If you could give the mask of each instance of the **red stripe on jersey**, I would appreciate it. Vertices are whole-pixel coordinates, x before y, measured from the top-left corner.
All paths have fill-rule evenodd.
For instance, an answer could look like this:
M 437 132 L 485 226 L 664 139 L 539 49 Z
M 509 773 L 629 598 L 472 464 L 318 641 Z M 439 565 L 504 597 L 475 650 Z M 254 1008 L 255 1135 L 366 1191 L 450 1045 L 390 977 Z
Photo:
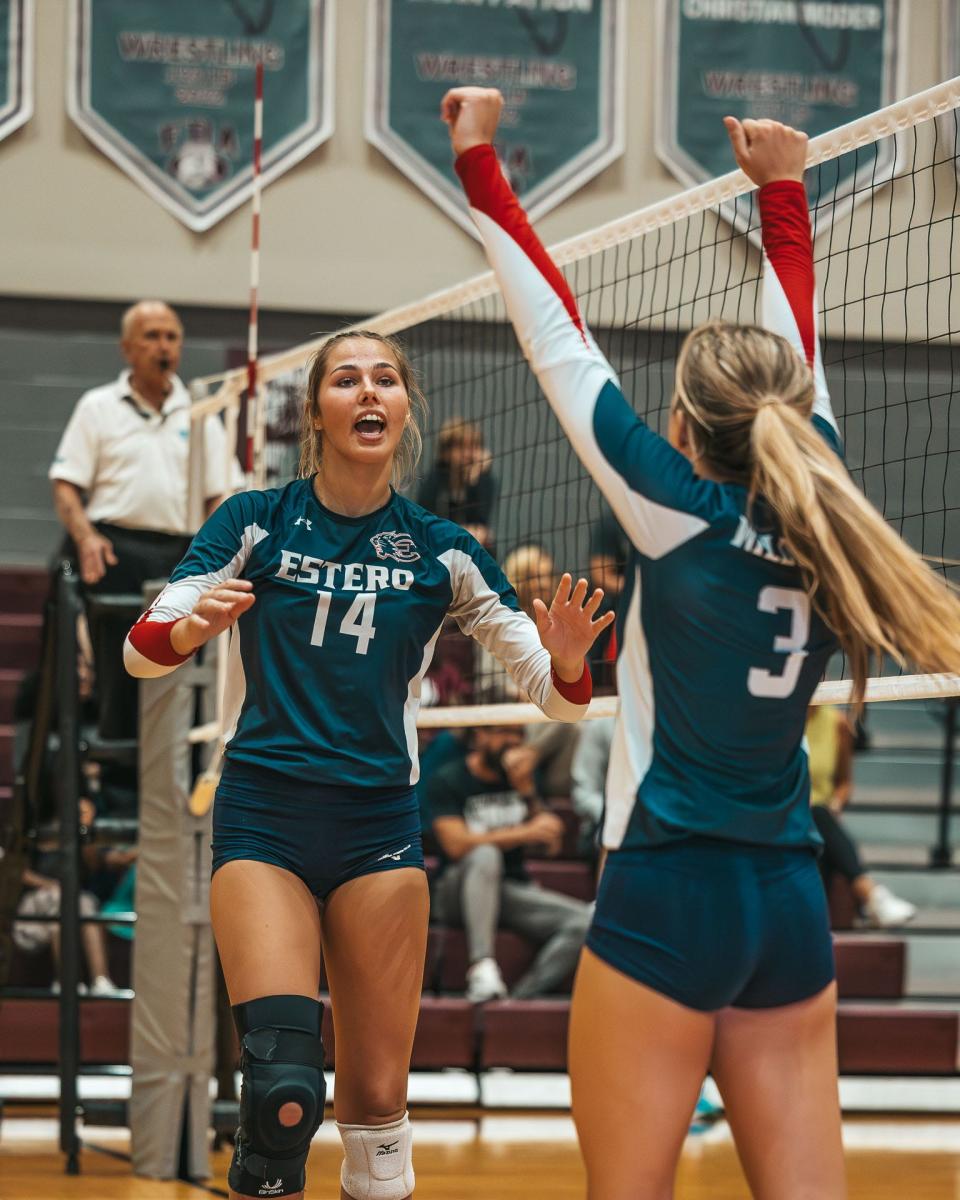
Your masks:
M 551 666 L 551 677 L 554 688 L 568 702 L 579 705 L 585 705 L 589 703 L 592 697 L 592 678 L 588 664 L 584 662 L 583 671 L 578 681 L 572 683 L 562 680 Z
M 578 331 L 583 335 L 584 327 L 576 302 L 562 274 L 550 258 L 530 226 L 527 216 L 503 175 L 493 145 L 483 144 L 471 148 L 457 158 L 455 165 L 471 206 L 491 218 L 516 242 L 550 285 L 561 301 Z
M 815 284 L 807 195 L 803 183 L 792 180 L 779 180 L 766 185 L 759 190 L 759 202 L 764 249 L 788 300 L 797 325 L 809 366 L 813 367 L 816 342 L 814 322 Z
M 182 655 L 175 651 L 171 643 L 170 636 L 173 625 L 180 619 L 168 621 L 149 621 L 151 609 L 142 616 L 128 633 L 129 641 L 138 652 L 154 663 L 165 666 L 178 666 L 191 658 L 192 654 Z

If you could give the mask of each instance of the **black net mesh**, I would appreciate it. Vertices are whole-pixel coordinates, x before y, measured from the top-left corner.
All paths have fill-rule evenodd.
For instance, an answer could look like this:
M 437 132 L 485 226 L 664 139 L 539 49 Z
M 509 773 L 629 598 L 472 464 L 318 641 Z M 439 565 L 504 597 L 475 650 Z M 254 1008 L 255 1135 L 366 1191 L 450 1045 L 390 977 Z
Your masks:
M 960 405 L 953 404 L 960 382 L 960 249 L 953 230 L 958 207 L 958 115 L 954 111 L 896 135 L 897 168 L 892 179 L 875 144 L 810 170 L 808 183 L 814 227 L 823 360 L 852 475 L 895 528 L 956 581 L 960 556 Z M 418 477 L 408 489 L 410 496 L 474 529 L 512 579 L 523 601 L 545 592 L 563 569 L 602 584 L 614 600 L 624 569 L 625 543 L 598 490 L 573 452 L 527 366 L 498 295 L 491 295 L 399 331 L 431 405 Z M 599 251 L 587 252 L 564 268 L 588 323 L 619 376 L 625 393 L 651 426 L 664 433 L 677 354 L 688 329 L 710 317 L 753 322 L 759 318 L 761 259 L 754 196 L 740 200 L 734 224 L 718 210 L 701 211 Z M 424 700 L 442 704 L 513 698 L 498 666 L 450 626 L 439 641 Z M 294 473 L 303 372 L 295 371 L 269 384 L 268 483 L 286 480 Z M 615 643 L 605 636 L 592 662 L 598 690 L 612 690 Z M 837 177 L 856 180 L 838 200 Z

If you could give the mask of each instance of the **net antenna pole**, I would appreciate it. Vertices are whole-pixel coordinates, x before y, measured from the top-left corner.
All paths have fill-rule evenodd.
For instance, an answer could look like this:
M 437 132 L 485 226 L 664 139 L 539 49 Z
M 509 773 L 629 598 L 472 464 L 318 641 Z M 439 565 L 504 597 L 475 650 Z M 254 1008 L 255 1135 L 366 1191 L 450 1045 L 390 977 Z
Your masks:
M 258 357 L 258 296 L 260 269 L 261 180 L 263 119 L 263 61 L 256 63 L 255 79 L 253 158 L 253 169 L 251 203 L 252 213 L 250 272 L 250 304 L 248 326 L 247 369 L 247 406 L 245 468 L 250 486 L 257 488 L 264 485 L 264 451 L 266 420 L 265 402 L 259 386 Z
M 265 481 L 265 464 L 264 453 L 266 422 L 265 402 L 259 384 L 258 357 L 258 297 L 260 265 L 261 174 L 263 118 L 263 59 L 257 62 L 255 70 L 251 250 L 250 261 L 250 301 L 248 322 L 246 432 L 243 464 L 249 487 L 262 488 Z M 217 742 L 207 767 L 196 779 L 188 801 L 188 809 L 195 818 L 203 816 L 212 804 L 223 766 L 223 734 L 227 663 L 231 633 L 227 631 L 217 639 L 216 680 L 216 715 L 213 721 L 192 731 L 189 738 L 192 743 Z M 232 455 L 236 439 L 236 408 L 232 406 L 228 411 L 228 453 Z

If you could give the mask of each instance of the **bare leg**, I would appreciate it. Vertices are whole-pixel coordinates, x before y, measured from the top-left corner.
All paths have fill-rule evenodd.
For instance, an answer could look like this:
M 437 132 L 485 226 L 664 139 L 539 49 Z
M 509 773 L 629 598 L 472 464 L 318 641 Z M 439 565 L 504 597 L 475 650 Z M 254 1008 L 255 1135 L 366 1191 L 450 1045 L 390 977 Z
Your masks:
M 409 1066 L 419 1009 L 427 934 L 429 897 L 425 873 L 415 869 L 398 869 L 357 878 L 339 887 L 325 903 L 322 920 L 324 951 L 334 1016 L 336 1067 L 335 1114 L 340 1123 L 371 1126 L 391 1124 L 405 1113 Z M 343 1200 L 352 1199 L 342 1190 Z
M 755 1200 L 845 1200 L 846 1190 L 837 1081 L 836 1024 L 836 985 L 832 984 L 812 999 L 778 1008 L 762 1010 L 728 1009 L 719 1014 L 712 1072 L 724 1099 L 726 1113 Z
M 573 1097 L 573 1113 L 588 1174 L 588 1200 L 671 1200 L 676 1166 L 712 1052 L 715 1016 L 686 1008 L 620 973 L 585 948 L 581 957 L 572 1000 L 569 1046 L 569 1064 Z
M 228 862 L 214 874 L 211 886 L 211 916 L 230 1001 L 233 1005 L 270 995 L 302 995 L 314 999 L 318 996 L 321 953 L 320 919 L 315 899 L 301 879 L 278 867 L 257 861 L 243 860 Z M 279 1115 L 282 1124 L 293 1126 L 300 1121 L 303 1111 L 297 1103 L 283 1106 Z M 231 1189 L 230 1200 L 244 1200 Z
M 85 951 L 86 963 L 91 983 L 99 977 L 108 975 L 107 955 L 103 926 L 83 922 L 81 926 L 81 940 Z M 51 931 L 51 952 L 57 978 L 60 979 L 61 949 L 60 926 L 52 926 Z M 98 911 L 92 899 L 81 893 L 79 909 L 81 916 L 92 916 Z
M 865 904 L 870 898 L 876 886 L 873 881 L 869 876 L 864 874 L 856 878 L 851 881 L 851 888 L 856 898 L 861 904 Z
M 107 959 L 106 942 L 103 927 L 99 925 L 85 924 L 82 928 L 82 938 L 91 982 L 109 975 Z

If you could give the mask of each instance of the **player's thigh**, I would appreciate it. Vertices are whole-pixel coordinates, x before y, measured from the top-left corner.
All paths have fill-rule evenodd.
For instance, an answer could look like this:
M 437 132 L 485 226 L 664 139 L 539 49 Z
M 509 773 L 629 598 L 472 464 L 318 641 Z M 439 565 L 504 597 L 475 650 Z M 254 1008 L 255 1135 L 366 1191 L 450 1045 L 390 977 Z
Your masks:
M 675 1169 L 710 1058 L 714 1032 L 714 1016 L 685 1007 L 620 973 L 586 948 L 581 957 L 572 1002 L 569 1041 L 569 1059 L 574 1117 L 588 1173 L 588 1200 L 670 1200 Z
M 270 995 L 302 995 L 315 998 L 318 994 L 321 950 L 320 921 L 316 900 L 302 880 L 280 867 L 254 860 L 230 860 L 214 873 L 211 885 L 211 918 L 231 1005 Z
M 836 987 L 833 983 L 812 998 L 773 1009 L 726 1009 L 718 1017 L 712 1072 L 724 1099 L 726 1113 L 755 1200 L 841 1200 L 846 1196 L 837 1077 L 836 1025 Z
M 338 887 L 324 904 L 322 919 L 324 952 L 334 1020 L 336 1068 L 335 1110 L 338 1121 L 356 1124 L 374 1124 L 393 1118 L 405 1105 L 407 1074 L 419 1009 L 429 916 L 429 893 L 424 871 L 404 868 L 362 876 Z

